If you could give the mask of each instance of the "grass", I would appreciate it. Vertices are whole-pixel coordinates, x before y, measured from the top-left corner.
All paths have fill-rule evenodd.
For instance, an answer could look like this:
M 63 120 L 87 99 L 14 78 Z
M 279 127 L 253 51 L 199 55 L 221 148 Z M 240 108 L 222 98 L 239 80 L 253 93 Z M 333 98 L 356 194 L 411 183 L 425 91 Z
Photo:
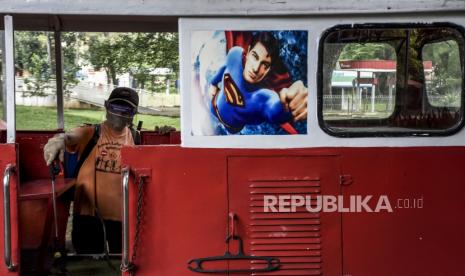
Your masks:
M 57 115 L 56 108 L 52 107 L 16 106 L 16 128 L 19 130 L 53 130 L 57 128 Z M 98 123 L 104 120 L 104 110 L 65 109 L 64 113 L 65 129 L 68 130 L 86 123 L 93 124 Z M 135 118 L 134 122 L 143 121 L 143 129 L 149 130 L 153 130 L 155 126 L 160 126 L 167 125 L 172 126 L 179 130 L 180 126 L 180 120 L 181 119 L 163 116 L 157 116 L 138 114 Z

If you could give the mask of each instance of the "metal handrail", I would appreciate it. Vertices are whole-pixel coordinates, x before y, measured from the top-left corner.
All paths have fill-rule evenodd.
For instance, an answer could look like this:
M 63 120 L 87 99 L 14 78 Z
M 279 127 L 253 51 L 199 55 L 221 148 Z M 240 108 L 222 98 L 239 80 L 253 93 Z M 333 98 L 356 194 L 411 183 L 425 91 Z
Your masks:
M 5 263 L 9 271 L 13 271 L 15 269 L 15 265 L 13 264 L 11 250 L 11 224 L 10 201 L 10 176 L 11 172 L 15 169 L 15 165 L 11 164 L 8 164 L 5 169 L 4 173 L 3 182 L 3 189 L 4 205 L 3 203 L 4 211 L 4 257 Z
M 122 259 L 121 268 L 129 268 L 129 173 L 130 171 L 128 167 L 122 169 L 122 178 L 123 184 L 122 182 L 123 192 L 123 244 Z

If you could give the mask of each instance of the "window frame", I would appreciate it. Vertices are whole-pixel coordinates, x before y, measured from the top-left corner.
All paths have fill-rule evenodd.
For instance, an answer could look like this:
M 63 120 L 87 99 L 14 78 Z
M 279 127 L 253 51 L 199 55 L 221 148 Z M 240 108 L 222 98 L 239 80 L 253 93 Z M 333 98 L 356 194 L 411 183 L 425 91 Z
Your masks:
M 411 129 L 407 131 L 382 131 L 383 126 L 375 126 L 381 130 L 377 131 L 366 131 L 362 130 L 346 131 L 334 131 L 326 122 L 323 117 L 323 90 L 324 80 L 323 67 L 325 50 L 324 49 L 325 41 L 330 34 L 336 31 L 346 30 L 369 29 L 397 29 L 430 28 L 434 27 L 439 28 L 451 28 L 457 30 L 465 41 L 465 28 L 459 25 L 447 22 L 439 22 L 437 23 L 371 23 L 355 24 L 351 25 L 347 24 L 342 24 L 336 25 L 324 31 L 318 44 L 317 87 L 317 114 L 318 124 L 321 129 L 330 136 L 342 138 L 363 137 L 433 137 L 435 136 L 440 137 L 453 135 L 461 130 L 465 124 L 465 58 L 461 61 L 462 77 L 461 105 L 459 109 L 461 112 L 461 117 L 457 123 L 452 127 L 444 130 L 439 130 Z M 393 109 L 395 114 L 398 107 L 396 104 Z M 398 91 L 397 86 L 395 91 Z M 465 56 L 465 51 L 463 55 Z
M 95 32 L 134 33 L 147 33 L 166 32 L 179 33 L 178 26 L 179 15 L 162 16 L 154 15 L 114 15 L 92 14 L 25 14 L 21 13 L 12 15 L 14 19 L 14 32 L 50 32 L 54 34 L 54 46 L 55 50 L 52 54 L 57 65 L 55 67 L 57 74 L 55 83 L 57 91 L 56 117 L 57 125 L 55 130 L 62 131 L 68 128 L 64 119 L 64 97 L 62 89 L 62 76 L 58 76 L 58 72 L 62 75 L 64 74 L 62 63 L 64 62 L 62 55 L 63 51 L 61 43 L 62 41 L 62 34 L 66 32 L 77 32 L 88 33 Z M 48 131 L 43 129 L 23 129 L 22 131 Z M 5 23 L 1 19 L 0 27 L 4 28 Z M 14 130 L 17 131 L 17 124 L 15 124 Z M 0 118 L 0 128 L 2 119 Z

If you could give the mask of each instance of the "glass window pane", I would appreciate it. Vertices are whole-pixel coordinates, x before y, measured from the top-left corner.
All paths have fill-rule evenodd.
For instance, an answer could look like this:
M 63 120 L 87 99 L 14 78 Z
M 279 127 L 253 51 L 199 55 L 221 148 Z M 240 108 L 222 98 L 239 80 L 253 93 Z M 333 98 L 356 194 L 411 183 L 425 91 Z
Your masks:
M 386 43 L 368 43 L 362 44 L 356 43 L 338 44 L 337 47 L 342 48 L 341 52 L 335 64 L 329 85 L 332 88 L 325 90 L 326 94 L 323 94 L 324 103 L 323 110 L 324 117 L 328 119 L 377 118 L 388 118 L 392 113 L 395 100 L 396 60 L 395 49 L 390 45 Z
M 56 94 L 56 79 L 54 49 L 54 33 L 52 32 L 15 31 L 15 75 L 16 113 L 16 124 L 17 130 L 52 130 L 57 129 Z
M 428 100 L 431 105 L 438 107 L 460 107 L 461 100 L 462 80 L 462 75 L 458 42 L 452 40 L 445 41 L 426 44 L 423 48 L 423 59 L 425 64 L 424 68 Z
M 179 74 L 178 69 L 178 38 L 176 33 L 114 33 L 66 32 L 62 35 L 62 48 L 63 54 L 65 110 L 65 130 L 87 123 L 92 124 L 98 123 L 105 119 L 104 102 L 115 87 L 122 86 L 131 87 L 139 93 L 139 113 L 133 121 L 136 126 L 138 121 L 143 121 L 142 129 L 153 130 L 157 126 L 169 125 L 179 129 L 180 124 L 179 113 L 180 97 L 178 83 Z
M 321 111 L 319 115 L 323 122 L 322 127 L 332 134 L 339 136 L 401 135 L 426 135 L 454 131 L 461 126 L 463 115 L 462 99 L 463 95 L 462 65 L 464 44 L 464 35 L 452 27 L 429 26 L 410 28 L 378 28 L 371 26 L 365 29 L 363 25 L 355 27 L 338 28 L 327 33 L 323 40 L 323 63 L 319 69 L 322 74 L 322 88 L 319 92 L 322 99 Z

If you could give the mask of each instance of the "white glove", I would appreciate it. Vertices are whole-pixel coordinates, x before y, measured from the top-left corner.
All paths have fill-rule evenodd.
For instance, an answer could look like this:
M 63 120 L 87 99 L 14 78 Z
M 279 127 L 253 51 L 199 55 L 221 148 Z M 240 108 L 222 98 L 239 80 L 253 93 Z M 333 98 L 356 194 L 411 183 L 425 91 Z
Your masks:
M 57 155 L 58 155 L 60 161 L 63 162 L 64 160 L 65 143 L 65 139 L 66 135 L 63 133 L 56 135 L 48 140 L 47 144 L 44 147 L 44 158 L 47 165 L 48 166 L 54 161 Z

